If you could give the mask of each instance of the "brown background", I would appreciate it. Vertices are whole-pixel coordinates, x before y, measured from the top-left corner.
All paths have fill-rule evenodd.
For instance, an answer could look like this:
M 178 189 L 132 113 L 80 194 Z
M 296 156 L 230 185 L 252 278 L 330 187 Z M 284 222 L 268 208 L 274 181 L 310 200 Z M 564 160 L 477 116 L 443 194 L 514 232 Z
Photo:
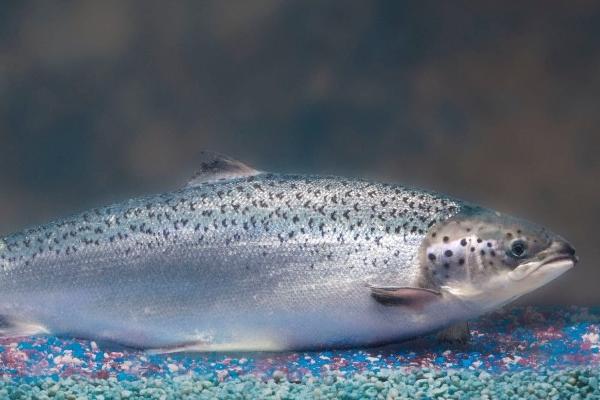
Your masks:
M 573 241 L 582 260 L 578 267 L 547 287 L 521 300 L 526 303 L 600 304 L 600 252 L 600 3 L 589 1 L 476 2 L 320 1 L 266 1 L 162 2 L 117 0 L 65 2 L 3 2 L 0 14 L 0 229 L 2 233 L 126 196 L 171 188 L 186 178 L 200 149 L 222 151 L 265 170 L 357 175 L 413 184 L 444 192 L 540 222 Z

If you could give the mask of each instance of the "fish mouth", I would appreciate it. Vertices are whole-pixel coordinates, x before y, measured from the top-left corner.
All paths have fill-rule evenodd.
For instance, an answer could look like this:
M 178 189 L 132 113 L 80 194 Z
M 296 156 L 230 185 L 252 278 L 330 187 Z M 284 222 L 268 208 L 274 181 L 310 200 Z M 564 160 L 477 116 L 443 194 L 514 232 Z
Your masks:
M 579 259 L 580 258 L 576 256 L 571 254 L 559 254 L 557 255 L 548 257 L 543 261 L 540 264 L 536 269 L 536 270 L 543 266 L 550 264 L 566 261 L 570 261 L 574 265 L 578 263 Z
M 523 280 L 525 278 L 534 275 L 547 275 L 558 276 L 567 270 L 572 268 L 580 260 L 575 254 L 574 249 L 567 244 L 561 243 L 560 246 L 562 251 L 549 254 L 541 260 L 530 261 L 520 265 L 514 270 L 509 273 L 509 277 L 515 281 Z
M 573 247 L 569 243 L 561 239 L 553 241 L 548 249 L 538 255 L 538 260 L 537 265 L 530 269 L 530 273 L 537 271 L 542 267 L 550 267 L 560 265 L 566 265 L 571 264 L 571 267 L 575 265 L 579 260 Z
M 563 272 L 569 269 L 573 268 L 578 261 L 578 257 L 573 255 L 569 255 L 559 254 L 559 255 L 548 257 L 533 268 L 529 271 L 527 275 L 530 275 L 534 274 L 543 267 L 543 270 L 562 270 Z

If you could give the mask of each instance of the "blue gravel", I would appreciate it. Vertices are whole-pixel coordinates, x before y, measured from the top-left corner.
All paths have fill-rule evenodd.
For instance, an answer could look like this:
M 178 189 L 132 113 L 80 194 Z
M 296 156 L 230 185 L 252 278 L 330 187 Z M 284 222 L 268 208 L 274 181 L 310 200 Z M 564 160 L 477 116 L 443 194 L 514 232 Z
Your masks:
M 97 379 L 74 376 L 60 380 L 40 379 L 26 383 L 12 380 L 0 382 L 0 397 L 14 399 L 132 399 L 137 398 L 160 399 L 361 399 L 369 398 L 388 399 L 429 399 L 433 398 L 456 399 L 474 398 L 487 399 L 587 399 L 600 398 L 598 384 L 600 372 L 597 368 L 550 371 L 544 368 L 536 371 L 507 372 L 495 375 L 482 371 L 458 370 L 435 370 L 425 368 L 402 372 L 390 370 L 355 374 L 350 377 L 328 374 L 319 378 L 307 377 L 298 382 L 290 382 L 282 376 L 274 376 L 267 380 L 249 376 L 220 382 L 202 376 L 185 376 L 158 378 L 145 378 L 129 381 L 120 381 L 115 378 Z
M 136 398 L 173 399 L 185 398 L 196 399 L 240 399 L 271 398 L 275 399 L 330 398 L 354 399 L 373 398 L 387 399 L 404 398 L 501 398 L 600 399 L 598 384 L 600 377 L 600 308 L 538 308 L 528 307 L 507 309 L 471 322 L 472 340 L 466 346 L 454 346 L 436 341 L 432 336 L 402 344 L 374 349 L 337 350 L 318 352 L 149 355 L 138 351 L 111 348 L 89 341 L 52 337 L 33 337 L 14 339 L 0 339 L 0 398 L 29 399 L 113 399 Z

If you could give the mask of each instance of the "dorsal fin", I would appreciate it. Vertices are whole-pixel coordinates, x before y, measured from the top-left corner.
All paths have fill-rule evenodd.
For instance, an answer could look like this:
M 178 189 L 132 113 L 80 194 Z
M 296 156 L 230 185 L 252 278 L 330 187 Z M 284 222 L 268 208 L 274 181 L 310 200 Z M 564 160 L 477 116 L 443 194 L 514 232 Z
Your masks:
M 200 167 L 190 181 L 185 186 L 192 187 L 206 183 L 224 180 L 254 176 L 262 172 L 248 166 L 241 162 L 221 154 L 213 152 L 202 152 L 200 156 Z

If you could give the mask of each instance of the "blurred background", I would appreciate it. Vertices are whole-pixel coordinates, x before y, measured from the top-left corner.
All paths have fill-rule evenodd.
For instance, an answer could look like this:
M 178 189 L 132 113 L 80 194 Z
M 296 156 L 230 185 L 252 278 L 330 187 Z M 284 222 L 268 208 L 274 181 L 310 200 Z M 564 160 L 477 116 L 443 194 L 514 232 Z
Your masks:
M 0 12 L 0 234 L 121 198 L 178 187 L 191 173 L 200 150 L 220 151 L 263 170 L 363 176 L 433 189 L 539 222 L 571 240 L 582 259 L 576 268 L 548 286 L 520 300 L 522 304 L 600 304 L 600 108 L 600 3 L 591 1 L 462 2 L 334 1 L 119 1 L 5 2 Z

